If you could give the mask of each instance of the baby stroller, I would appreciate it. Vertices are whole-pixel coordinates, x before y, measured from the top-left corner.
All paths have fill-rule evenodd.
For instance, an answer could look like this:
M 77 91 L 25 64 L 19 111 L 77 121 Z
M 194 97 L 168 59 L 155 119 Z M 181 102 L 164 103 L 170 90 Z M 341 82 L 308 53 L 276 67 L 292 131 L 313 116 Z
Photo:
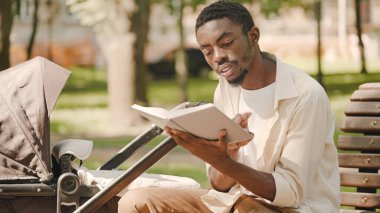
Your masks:
M 0 206 L 1 212 L 74 212 L 116 212 L 118 199 L 116 195 L 167 153 L 176 146 L 173 140 L 169 137 L 147 154 L 134 165 L 117 177 L 103 189 L 96 186 L 81 184 L 75 169 L 71 166 L 73 160 L 77 158 L 83 160 L 90 155 L 92 148 L 92 141 L 80 140 L 66 140 L 57 144 L 50 154 L 49 118 L 59 94 L 70 74 L 67 70 L 41 57 L 37 57 L 29 61 L 0 72 Z M 162 133 L 162 129 L 155 126 L 137 137 L 97 170 L 108 170 L 115 169 L 154 137 Z

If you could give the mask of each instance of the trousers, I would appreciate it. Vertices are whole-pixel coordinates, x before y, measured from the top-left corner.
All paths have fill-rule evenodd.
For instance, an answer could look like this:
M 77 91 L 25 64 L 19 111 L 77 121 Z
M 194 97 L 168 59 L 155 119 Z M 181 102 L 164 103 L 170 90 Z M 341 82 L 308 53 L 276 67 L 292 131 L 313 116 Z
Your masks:
M 148 188 L 139 188 L 128 191 L 118 202 L 118 213 L 212 213 L 202 201 L 200 197 L 210 191 L 207 189 L 189 189 L 167 188 Z M 246 195 L 242 195 L 236 202 L 229 212 L 232 213 L 252 213 L 256 212 L 265 213 L 274 213 L 283 212 L 278 208 Z

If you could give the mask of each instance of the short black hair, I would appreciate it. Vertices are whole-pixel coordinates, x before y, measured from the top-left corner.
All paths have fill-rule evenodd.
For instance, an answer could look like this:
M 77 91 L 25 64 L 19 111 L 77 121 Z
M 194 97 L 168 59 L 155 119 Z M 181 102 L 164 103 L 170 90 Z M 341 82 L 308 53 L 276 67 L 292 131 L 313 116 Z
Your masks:
M 225 0 L 221 0 L 211 4 L 202 10 L 197 18 L 195 28 L 195 32 L 197 32 L 198 28 L 210 21 L 224 18 L 228 18 L 230 20 L 234 23 L 241 25 L 243 33 L 247 33 L 254 25 L 254 22 L 252 17 L 248 10 L 244 6 L 239 3 L 233 1 Z

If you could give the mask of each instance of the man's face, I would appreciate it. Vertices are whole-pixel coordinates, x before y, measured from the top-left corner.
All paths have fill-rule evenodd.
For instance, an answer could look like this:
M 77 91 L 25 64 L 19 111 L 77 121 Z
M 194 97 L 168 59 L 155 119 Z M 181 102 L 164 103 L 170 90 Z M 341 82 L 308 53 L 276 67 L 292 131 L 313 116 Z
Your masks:
M 207 62 L 211 67 L 214 70 L 220 75 L 227 79 L 231 84 L 241 84 L 243 81 L 250 64 L 253 52 L 252 44 L 249 40 L 247 35 L 242 32 L 242 27 L 234 23 L 226 18 L 221 19 L 212 20 L 199 27 L 196 34 L 197 40 L 201 50 Z

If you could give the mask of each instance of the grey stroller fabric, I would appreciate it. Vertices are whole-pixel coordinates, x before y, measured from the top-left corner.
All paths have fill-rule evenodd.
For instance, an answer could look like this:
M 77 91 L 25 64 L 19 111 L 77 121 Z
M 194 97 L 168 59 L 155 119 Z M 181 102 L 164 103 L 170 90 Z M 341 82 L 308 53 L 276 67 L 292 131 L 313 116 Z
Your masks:
M 29 181 L 50 182 L 53 176 L 52 174 L 50 152 L 49 129 L 49 118 L 58 97 L 66 81 L 70 74 L 67 70 L 41 57 L 37 57 L 33 59 L 0 72 L 0 181 L 31 180 Z

